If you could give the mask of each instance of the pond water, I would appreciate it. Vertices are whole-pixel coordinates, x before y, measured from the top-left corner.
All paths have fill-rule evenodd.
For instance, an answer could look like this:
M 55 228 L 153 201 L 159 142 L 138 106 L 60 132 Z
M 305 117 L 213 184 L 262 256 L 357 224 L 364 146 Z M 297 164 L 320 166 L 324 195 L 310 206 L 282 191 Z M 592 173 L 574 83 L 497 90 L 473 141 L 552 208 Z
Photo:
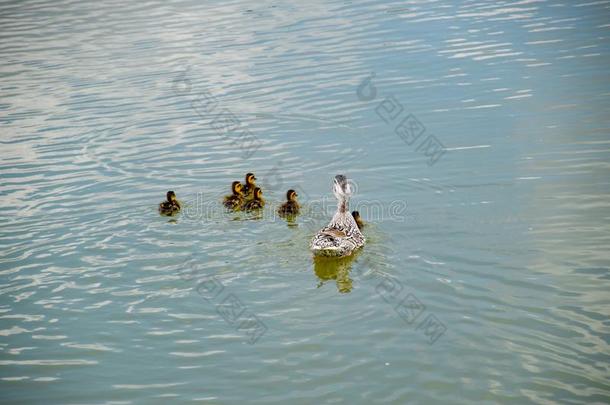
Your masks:
M 192 1 L 109 2 L 42 0 L 0 3 L 0 249 L 0 402 L 14 404 L 297 403 L 610 403 L 610 253 L 610 42 L 610 1 L 450 1 L 378 2 L 362 1 L 300 2 Z M 312 236 L 333 215 L 332 177 L 346 173 L 357 189 L 349 208 L 358 209 L 366 222 L 367 246 L 350 260 L 314 262 L 307 245 Z M 231 183 L 254 171 L 268 204 L 259 214 L 227 213 L 220 204 Z M 304 213 L 290 223 L 274 214 L 289 188 L 297 189 Z M 156 207 L 172 189 L 186 207 L 174 218 L 160 217 Z

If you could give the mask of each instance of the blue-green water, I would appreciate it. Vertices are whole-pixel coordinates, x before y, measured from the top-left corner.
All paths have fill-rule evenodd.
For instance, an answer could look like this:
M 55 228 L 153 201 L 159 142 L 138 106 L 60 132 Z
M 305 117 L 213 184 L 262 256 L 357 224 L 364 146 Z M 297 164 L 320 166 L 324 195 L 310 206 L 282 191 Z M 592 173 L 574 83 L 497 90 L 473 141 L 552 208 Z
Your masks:
M 0 402 L 13 404 L 322 403 L 610 403 L 610 197 L 610 1 L 538 1 L 304 2 L 54 2 L 43 0 L 0 2 Z M 364 215 L 367 245 L 353 260 L 314 264 L 307 246 L 312 234 L 332 216 L 331 178 L 338 173 L 349 175 L 358 190 L 350 203 Z M 260 215 L 228 214 L 219 206 L 231 183 L 255 171 L 269 207 Z M 273 214 L 288 188 L 297 188 L 305 212 L 292 225 Z M 159 216 L 155 208 L 171 188 L 187 206 L 174 220 Z

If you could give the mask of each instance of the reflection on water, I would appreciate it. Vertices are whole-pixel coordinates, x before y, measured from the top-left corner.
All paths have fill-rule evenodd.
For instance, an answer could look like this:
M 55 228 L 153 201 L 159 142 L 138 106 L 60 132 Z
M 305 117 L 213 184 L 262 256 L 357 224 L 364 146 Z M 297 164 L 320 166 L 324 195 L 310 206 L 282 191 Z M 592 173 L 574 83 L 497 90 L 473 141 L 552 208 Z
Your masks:
M 335 281 L 337 289 L 340 293 L 349 293 L 352 289 L 352 280 L 350 277 L 351 266 L 359 252 L 355 252 L 351 255 L 346 257 L 341 258 L 313 257 L 314 272 L 320 281 L 317 287 L 320 287 L 329 281 Z
M 294 227 L 298 226 L 298 221 L 297 223 L 298 215 L 282 215 L 284 216 L 280 216 L 286 223 L 288 227 Z

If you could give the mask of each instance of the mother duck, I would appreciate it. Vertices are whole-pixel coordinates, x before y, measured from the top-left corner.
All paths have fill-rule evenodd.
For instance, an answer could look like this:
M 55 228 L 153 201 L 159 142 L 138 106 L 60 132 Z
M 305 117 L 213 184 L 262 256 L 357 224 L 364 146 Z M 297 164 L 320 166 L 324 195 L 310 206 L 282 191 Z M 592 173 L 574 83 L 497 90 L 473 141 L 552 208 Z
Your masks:
M 348 208 L 349 199 L 352 193 L 351 187 L 344 175 L 336 175 L 334 179 L 333 188 L 333 193 L 338 201 L 338 207 L 336 212 L 328 225 L 320 230 L 312 239 L 310 247 L 315 256 L 338 257 L 350 256 L 355 250 L 365 245 L 365 238 L 359 229 L 353 217 Z

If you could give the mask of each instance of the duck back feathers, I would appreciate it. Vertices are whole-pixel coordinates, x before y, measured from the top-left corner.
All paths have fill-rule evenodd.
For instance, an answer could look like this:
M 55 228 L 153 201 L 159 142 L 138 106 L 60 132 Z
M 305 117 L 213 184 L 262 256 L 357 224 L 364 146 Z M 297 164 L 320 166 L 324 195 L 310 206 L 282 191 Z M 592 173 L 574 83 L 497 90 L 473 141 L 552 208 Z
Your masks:
M 310 248 L 315 256 L 343 257 L 351 255 L 353 251 L 363 246 L 366 240 L 348 209 L 349 198 L 351 195 L 351 189 L 344 175 L 337 175 L 334 181 L 333 192 L 338 201 L 337 210 L 328 225 L 315 234 L 311 241 Z

